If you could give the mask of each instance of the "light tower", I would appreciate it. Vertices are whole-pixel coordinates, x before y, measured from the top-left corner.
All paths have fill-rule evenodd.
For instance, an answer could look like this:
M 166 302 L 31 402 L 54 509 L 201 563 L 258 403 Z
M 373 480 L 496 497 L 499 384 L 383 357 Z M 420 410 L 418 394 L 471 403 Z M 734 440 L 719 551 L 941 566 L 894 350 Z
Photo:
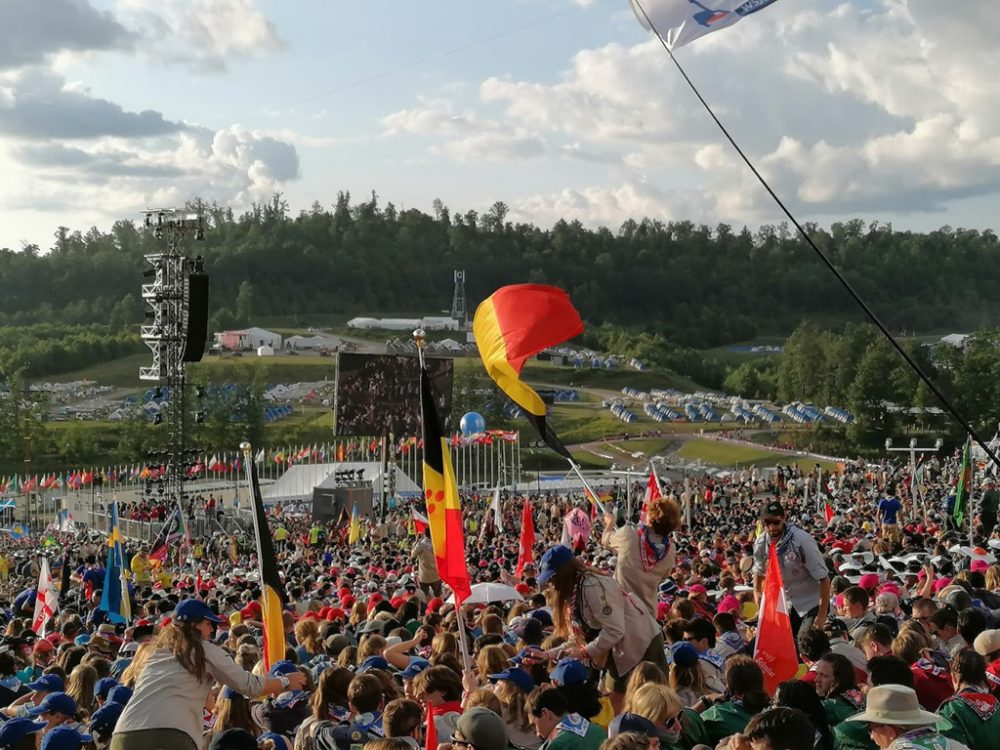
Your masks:
M 451 317 L 458 322 L 461 330 L 465 330 L 468 326 L 467 317 L 467 309 L 465 289 L 465 270 L 456 270 L 454 273 L 454 290 Z

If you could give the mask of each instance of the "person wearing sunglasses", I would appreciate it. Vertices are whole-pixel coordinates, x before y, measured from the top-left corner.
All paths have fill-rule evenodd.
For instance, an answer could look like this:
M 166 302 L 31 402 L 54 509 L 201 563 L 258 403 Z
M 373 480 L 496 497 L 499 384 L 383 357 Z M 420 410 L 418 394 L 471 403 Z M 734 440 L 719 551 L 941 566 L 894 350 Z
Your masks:
M 784 507 L 776 499 L 765 504 L 760 515 L 763 530 L 754 543 L 754 588 L 755 600 L 759 605 L 763 591 L 770 546 L 775 544 L 786 598 L 791 607 L 790 615 L 794 635 L 803 627 L 813 624 L 821 628 L 827 619 L 830 601 L 831 580 L 827 566 L 817 542 L 806 531 L 787 521 Z

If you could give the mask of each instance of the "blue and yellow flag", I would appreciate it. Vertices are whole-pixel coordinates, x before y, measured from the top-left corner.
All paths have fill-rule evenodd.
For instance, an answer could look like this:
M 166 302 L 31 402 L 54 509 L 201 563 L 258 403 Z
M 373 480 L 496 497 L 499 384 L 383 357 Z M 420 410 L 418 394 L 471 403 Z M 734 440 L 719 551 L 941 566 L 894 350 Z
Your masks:
M 362 530 L 356 501 L 353 506 L 349 530 L 348 543 L 352 545 L 361 540 Z
M 110 509 L 110 527 L 107 542 L 108 554 L 101 600 L 99 609 L 106 612 L 111 623 L 127 623 L 131 620 L 130 601 L 127 580 L 125 576 L 124 549 L 118 523 L 117 503 L 112 501 Z

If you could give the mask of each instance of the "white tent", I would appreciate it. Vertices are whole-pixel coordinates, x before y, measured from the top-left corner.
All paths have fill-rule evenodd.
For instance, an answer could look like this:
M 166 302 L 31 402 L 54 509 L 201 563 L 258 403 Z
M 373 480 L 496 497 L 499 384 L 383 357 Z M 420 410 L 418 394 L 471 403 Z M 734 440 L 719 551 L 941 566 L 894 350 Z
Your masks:
M 363 481 L 371 482 L 376 496 L 381 495 L 382 479 L 382 463 L 377 461 L 370 462 L 351 462 L 297 465 L 290 468 L 272 485 L 262 489 L 262 496 L 265 504 L 311 501 L 314 489 L 319 487 L 330 488 L 337 486 L 335 474 L 341 471 L 352 471 L 363 470 Z M 397 495 L 405 497 L 421 494 L 420 487 L 396 465 L 395 482 Z

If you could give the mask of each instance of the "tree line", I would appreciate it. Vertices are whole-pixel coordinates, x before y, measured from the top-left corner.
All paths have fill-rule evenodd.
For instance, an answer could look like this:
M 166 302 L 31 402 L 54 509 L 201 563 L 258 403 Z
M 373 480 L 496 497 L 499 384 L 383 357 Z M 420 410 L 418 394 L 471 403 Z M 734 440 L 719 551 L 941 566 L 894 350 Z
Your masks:
M 628 220 L 617 228 L 588 228 L 577 222 L 560 221 L 550 228 L 508 221 L 508 208 L 500 201 L 485 211 L 456 212 L 436 200 L 430 213 L 381 203 L 376 195 L 357 203 L 342 191 L 330 207 L 318 203 L 294 216 L 280 193 L 240 214 L 220 206 L 196 201 L 189 206 L 207 216 L 206 240 L 187 249 L 202 256 L 212 279 L 212 328 L 249 323 L 259 317 L 280 316 L 307 323 L 322 316 L 407 310 L 434 313 L 451 306 L 453 269 L 466 269 L 468 298 L 472 306 L 503 284 L 522 282 L 552 283 L 568 290 L 590 327 L 606 323 L 650 334 L 677 345 L 702 348 L 789 332 L 804 318 L 830 327 L 862 319 L 857 308 L 803 242 L 784 225 L 736 229 L 723 223 L 713 227 L 684 221 Z M 892 225 L 854 220 L 807 228 L 816 242 L 890 326 L 898 330 L 968 330 L 995 323 L 1000 315 L 1000 250 L 995 233 L 946 227 L 927 233 L 894 230 Z M 0 277 L 5 279 L 5 294 L 0 297 L 0 324 L 53 323 L 95 323 L 118 328 L 140 322 L 142 308 L 137 293 L 145 254 L 161 251 L 164 246 L 132 222 L 121 220 L 107 232 L 58 229 L 48 253 L 33 245 L 0 251 Z

